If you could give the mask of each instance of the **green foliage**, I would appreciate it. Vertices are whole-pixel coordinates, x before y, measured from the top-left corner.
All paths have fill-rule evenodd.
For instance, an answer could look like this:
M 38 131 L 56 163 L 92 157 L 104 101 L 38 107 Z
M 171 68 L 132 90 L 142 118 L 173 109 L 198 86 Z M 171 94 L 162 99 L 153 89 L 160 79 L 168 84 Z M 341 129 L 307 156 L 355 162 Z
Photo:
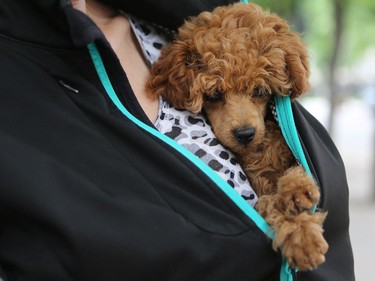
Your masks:
M 254 3 L 255 3 L 261 6 L 266 9 L 268 9 L 286 18 L 291 18 L 294 8 L 296 1 L 297 0 L 286 0 L 282 1 L 268 0 L 256 0 L 254 1 L 248 1 Z
M 348 8 L 346 27 L 345 34 L 345 42 L 343 49 L 342 62 L 345 64 L 351 64 L 355 61 L 360 59 L 369 47 L 375 48 L 375 1 L 363 0 L 352 0 Z
M 320 68 L 326 68 L 331 55 L 334 42 L 335 18 L 333 7 L 334 0 L 326 1 L 328 0 L 286 0 L 282 1 L 270 0 L 256 0 L 251 1 L 284 17 L 290 21 L 295 26 L 297 31 L 303 31 L 303 37 L 309 47 L 312 58 Z M 343 36 L 340 50 L 339 65 L 349 65 L 362 58 L 367 49 L 375 46 L 375 0 L 340 0 L 344 4 L 344 25 Z
M 330 1 L 324 0 L 316 0 L 314 1 L 304 1 L 304 4 L 302 8 L 306 24 L 306 30 L 304 39 L 305 39 L 313 57 L 318 66 L 323 66 L 328 62 L 331 55 L 333 43 L 334 43 L 333 35 L 334 31 L 334 13 L 333 8 Z

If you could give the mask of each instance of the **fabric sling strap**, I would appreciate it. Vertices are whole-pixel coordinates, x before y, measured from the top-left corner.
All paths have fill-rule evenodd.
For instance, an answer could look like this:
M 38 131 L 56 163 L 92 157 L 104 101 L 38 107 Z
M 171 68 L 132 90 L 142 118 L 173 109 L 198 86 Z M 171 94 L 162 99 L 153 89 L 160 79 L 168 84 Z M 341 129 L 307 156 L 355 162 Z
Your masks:
M 160 132 L 139 120 L 126 109 L 119 99 L 111 83 L 97 47 L 94 43 L 89 43 L 87 47 L 100 80 L 108 96 L 121 113 L 127 118 L 141 128 L 169 145 L 188 159 L 210 178 L 255 224 L 261 231 L 271 239 L 274 239 L 274 232 L 264 219 L 259 215 L 255 209 L 251 206 L 225 181 L 212 169 L 195 155 L 184 147 Z M 289 97 L 275 97 L 275 104 L 280 125 L 284 136 L 288 139 L 287 143 L 293 143 L 292 151 L 298 160 L 305 159 L 302 149 L 295 150 L 294 147 L 301 146 L 295 127 Z M 293 281 L 293 273 L 285 259 L 283 259 L 282 266 L 280 273 L 280 281 Z

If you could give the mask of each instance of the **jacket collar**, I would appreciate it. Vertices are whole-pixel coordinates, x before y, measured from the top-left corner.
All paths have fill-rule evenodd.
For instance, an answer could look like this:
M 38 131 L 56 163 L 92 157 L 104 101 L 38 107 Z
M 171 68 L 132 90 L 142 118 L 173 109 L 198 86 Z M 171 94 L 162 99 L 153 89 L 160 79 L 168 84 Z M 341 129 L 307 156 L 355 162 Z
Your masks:
M 55 47 L 82 47 L 93 41 L 104 39 L 103 35 L 96 25 L 85 15 L 72 7 L 70 0 L 12 0 L 10 1 L 0 1 L 0 34 L 25 41 Z M 123 0 L 99 0 L 127 13 L 164 27 L 170 30 L 176 30 L 183 22 L 187 17 L 195 15 L 204 10 L 210 10 L 215 6 L 228 4 L 232 0 L 139 0 L 135 1 Z

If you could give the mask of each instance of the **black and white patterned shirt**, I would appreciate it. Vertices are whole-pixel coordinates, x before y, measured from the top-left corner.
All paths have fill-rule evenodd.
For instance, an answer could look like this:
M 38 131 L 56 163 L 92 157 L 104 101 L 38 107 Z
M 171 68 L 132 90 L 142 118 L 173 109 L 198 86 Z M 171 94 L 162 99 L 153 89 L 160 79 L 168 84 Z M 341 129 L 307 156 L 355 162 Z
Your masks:
M 158 117 L 155 123 L 155 127 L 162 133 L 168 136 L 191 151 L 214 170 L 242 196 L 250 205 L 254 206 L 258 199 L 242 169 L 231 152 L 223 147 L 216 138 L 210 126 L 203 115 L 199 114 L 195 114 L 186 110 L 178 110 L 174 108 L 165 100 L 161 98 L 160 101 Z M 167 42 L 164 31 L 158 27 L 131 17 L 130 18 L 130 23 L 147 60 L 151 66 L 160 56 L 160 50 Z

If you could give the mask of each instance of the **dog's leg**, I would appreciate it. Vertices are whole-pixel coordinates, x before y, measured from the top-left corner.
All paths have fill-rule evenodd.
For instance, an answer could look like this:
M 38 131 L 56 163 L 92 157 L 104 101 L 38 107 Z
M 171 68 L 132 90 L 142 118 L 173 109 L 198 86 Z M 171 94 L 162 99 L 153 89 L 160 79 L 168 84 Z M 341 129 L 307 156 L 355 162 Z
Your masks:
M 287 260 L 290 266 L 298 268 L 301 270 L 310 270 L 315 268 L 325 260 L 324 256 L 328 249 L 328 245 L 323 236 L 323 230 L 322 226 L 327 213 L 318 212 L 313 214 L 310 212 L 314 205 L 318 202 L 320 194 L 318 189 L 313 180 L 304 172 L 303 168 L 295 166 L 289 169 L 280 179 L 278 183 L 278 189 L 276 194 L 261 196 L 256 207 L 258 211 L 265 219 L 275 231 L 275 237 L 273 244 L 275 250 L 280 249 L 283 255 Z

